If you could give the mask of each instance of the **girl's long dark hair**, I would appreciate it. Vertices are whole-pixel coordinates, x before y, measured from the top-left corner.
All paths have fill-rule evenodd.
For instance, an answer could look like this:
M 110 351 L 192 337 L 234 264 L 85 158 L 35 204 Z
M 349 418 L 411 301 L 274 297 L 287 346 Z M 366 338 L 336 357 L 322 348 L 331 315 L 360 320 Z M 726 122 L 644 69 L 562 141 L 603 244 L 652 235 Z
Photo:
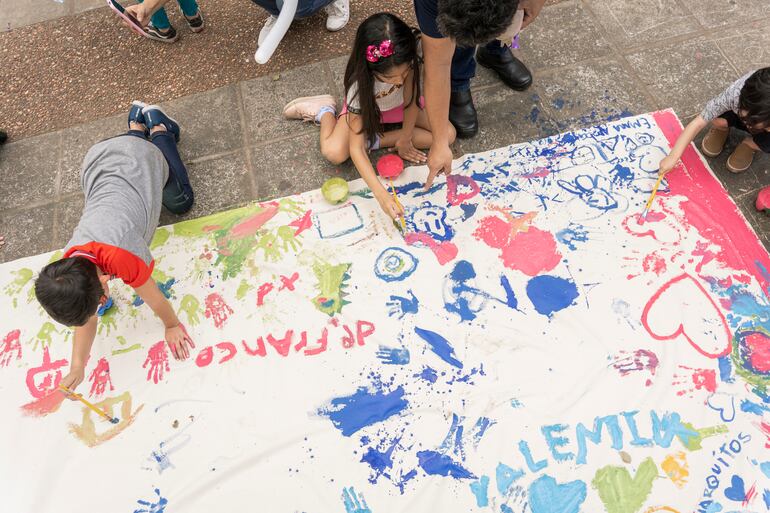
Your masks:
M 363 131 L 371 145 L 375 142 L 377 134 L 381 134 L 383 130 L 380 118 L 381 114 L 374 97 L 374 73 L 384 75 L 390 68 L 406 63 L 411 65 L 413 72 L 413 97 L 408 99 L 407 106 L 420 98 L 420 66 L 417 48 L 418 31 L 412 29 L 398 17 L 390 13 L 379 13 L 371 16 L 362 22 L 357 31 L 351 55 L 347 64 L 344 80 L 345 95 L 355 83 L 357 87 L 356 97 L 360 106 Z M 366 57 L 368 45 L 379 46 L 381 42 L 388 39 L 392 41 L 394 52 L 390 57 L 382 57 L 375 63 L 369 62 Z

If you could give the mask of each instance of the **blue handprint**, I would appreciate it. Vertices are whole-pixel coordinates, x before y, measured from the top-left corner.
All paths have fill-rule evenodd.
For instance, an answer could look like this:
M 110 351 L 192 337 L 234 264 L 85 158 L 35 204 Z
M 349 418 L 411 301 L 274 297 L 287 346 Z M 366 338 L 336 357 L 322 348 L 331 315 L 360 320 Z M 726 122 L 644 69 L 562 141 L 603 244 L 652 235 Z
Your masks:
M 410 360 L 410 354 L 408 348 L 397 348 L 380 345 L 376 355 L 384 364 L 403 365 L 408 364 Z
M 401 320 L 407 313 L 418 313 L 419 302 L 411 290 L 407 290 L 407 294 L 412 297 L 404 297 L 392 295 L 390 297 L 390 301 L 387 302 L 389 316 L 397 316 Z
M 352 486 L 348 488 L 343 488 L 343 502 L 345 507 L 346 513 L 372 513 L 367 504 L 362 494 L 357 494 Z

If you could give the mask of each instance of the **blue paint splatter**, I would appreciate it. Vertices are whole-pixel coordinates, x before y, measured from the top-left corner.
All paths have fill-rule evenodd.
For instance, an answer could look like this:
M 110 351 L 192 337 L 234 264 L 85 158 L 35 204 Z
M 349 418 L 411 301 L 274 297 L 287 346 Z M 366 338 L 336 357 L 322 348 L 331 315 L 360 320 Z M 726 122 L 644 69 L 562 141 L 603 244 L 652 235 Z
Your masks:
M 404 398 L 404 388 L 400 386 L 391 392 L 385 392 L 378 390 L 371 392 L 365 388 L 361 387 L 352 395 L 332 399 L 329 409 L 320 409 L 318 413 L 329 417 L 335 427 L 341 431 L 344 436 L 350 436 L 364 427 L 383 421 L 392 416 L 398 414 L 408 406 L 408 402 Z
M 754 402 L 744 399 L 741 403 L 741 411 L 759 416 L 763 416 L 765 412 L 770 412 L 770 408 Z
M 436 372 L 433 368 L 425 366 L 420 374 L 414 374 L 414 377 L 418 377 L 432 384 L 436 382 L 438 377 Z
M 367 504 L 362 494 L 356 492 L 352 486 L 347 488 L 343 488 L 342 498 L 346 513 L 372 513 Z
M 532 483 L 529 488 L 529 503 L 533 513 L 578 513 L 580 507 L 586 498 L 587 492 L 587 488 L 585 482 L 577 480 L 562 484 L 558 484 L 552 476 L 544 475 Z
M 533 107 L 529 115 L 529 119 L 532 123 L 536 122 L 538 118 L 540 113 L 540 109 L 537 106 Z
M 392 468 L 393 462 L 392 455 L 400 439 L 396 439 L 390 447 L 390 448 L 383 452 L 379 451 L 375 448 L 369 447 L 367 451 L 362 457 L 361 462 L 367 463 L 374 471 L 374 476 L 370 477 L 369 481 L 374 484 L 376 483 L 379 476 L 384 474 L 388 477 L 386 473 L 388 469 Z
M 731 360 L 729 356 L 725 356 L 718 359 L 718 364 L 720 376 L 721 381 L 728 383 L 732 383 L 734 380 L 732 376 L 732 365 Z
M 376 276 L 380 279 L 387 282 L 402 281 L 412 274 L 416 270 L 418 263 L 417 258 L 407 251 L 397 247 L 388 247 L 382 251 L 375 261 L 374 270 Z
M 410 359 L 410 354 L 408 349 L 406 348 L 391 347 L 380 345 L 376 355 L 384 364 L 399 365 L 404 365 L 409 363 Z
M 450 457 L 439 453 L 435 451 L 419 451 L 417 454 L 419 465 L 428 475 L 435 475 L 448 476 L 457 479 L 475 479 L 475 477 L 471 472 L 464 468 L 458 463 L 454 462 Z
M 558 110 L 560 110 L 564 107 L 565 103 L 565 100 L 561 98 L 556 98 L 556 99 L 552 101 L 552 106 Z
M 435 332 L 417 327 L 415 327 L 415 333 L 428 343 L 432 351 L 440 358 L 447 363 L 461 369 L 463 368 L 463 364 L 455 357 L 453 348 L 445 338 Z
M 766 477 L 770 478 L 770 461 L 766 462 L 763 462 L 760 466 L 761 471 L 763 472 Z
M 634 173 L 630 168 L 618 163 L 609 171 L 612 176 L 613 182 L 618 183 L 630 183 L 634 178 Z
M 463 212 L 463 221 L 465 221 L 472 217 L 475 213 L 477 209 L 478 205 L 469 203 L 464 203 L 459 206 Z
M 768 510 L 770 510 L 770 490 L 765 489 L 763 495 L 763 500 Z
M 579 294 L 578 293 L 575 283 L 570 280 L 554 276 L 546 275 L 540 275 L 529 280 L 526 287 L 527 294 L 538 313 L 551 317 L 553 313 L 564 309 L 572 305 Z
M 167 299 L 171 299 L 173 294 L 171 288 L 176 282 L 175 278 L 171 278 L 165 282 L 155 281 L 159 289 L 165 297 Z M 135 295 L 131 306 L 138 307 L 144 304 L 143 299 L 137 295 Z
M 483 475 L 478 481 L 470 483 L 470 488 L 476 499 L 477 507 L 485 507 L 489 505 L 488 498 L 488 494 L 489 476 Z
M 157 503 L 152 499 L 146 501 L 144 500 L 137 500 L 137 502 L 140 507 L 135 509 L 133 513 L 163 513 L 168 502 L 166 498 L 162 497 L 159 491 L 159 488 L 155 488 L 155 492 L 157 496 Z
M 563 244 L 567 246 L 570 250 L 574 251 L 577 249 L 576 242 L 588 242 L 588 231 L 580 224 L 571 223 L 568 227 L 557 232 L 556 235 L 556 239 Z

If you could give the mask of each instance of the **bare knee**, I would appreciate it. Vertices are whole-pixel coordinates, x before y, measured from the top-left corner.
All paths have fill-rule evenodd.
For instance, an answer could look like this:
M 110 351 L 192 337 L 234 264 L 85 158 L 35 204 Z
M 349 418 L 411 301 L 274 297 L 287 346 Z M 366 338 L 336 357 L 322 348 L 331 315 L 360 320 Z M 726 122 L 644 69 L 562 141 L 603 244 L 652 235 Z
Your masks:
M 349 151 L 347 147 L 330 143 L 321 143 L 321 152 L 324 158 L 333 165 L 339 165 L 345 162 L 349 157 Z
M 728 122 L 726 119 L 719 117 L 716 118 L 712 120 L 712 125 L 718 128 L 724 129 L 728 128 Z
M 456 130 L 452 123 L 449 123 L 448 132 L 448 143 L 451 144 L 456 140 Z

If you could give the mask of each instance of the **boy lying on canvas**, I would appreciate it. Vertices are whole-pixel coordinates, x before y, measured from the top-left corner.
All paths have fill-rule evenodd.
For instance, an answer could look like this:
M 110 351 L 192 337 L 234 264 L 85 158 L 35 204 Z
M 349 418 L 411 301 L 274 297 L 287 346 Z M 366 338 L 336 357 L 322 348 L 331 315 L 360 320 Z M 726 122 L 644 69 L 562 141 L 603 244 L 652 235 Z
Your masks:
M 35 283 L 35 294 L 41 305 L 55 321 L 75 328 L 70 371 L 60 383 L 72 390 L 81 383 L 97 329 L 97 312 L 101 313 L 111 305 L 108 281 L 118 277 L 134 288 L 136 293 L 165 324 L 165 338 L 176 359 L 185 359 L 189 354 L 188 347 L 195 347 L 168 301 L 151 278 L 154 263 L 149 247 L 159 220 L 161 204 L 175 214 L 181 214 L 192 208 L 193 196 L 187 173 L 176 147 L 180 131 L 176 122 L 164 114 L 160 108 L 135 101 L 129 113 L 127 134 L 98 142 L 87 152 L 81 172 L 81 182 L 85 197 L 84 211 L 61 260 L 50 263 L 42 269 Z
M 716 157 L 723 151 L 731 126 L 748 134 L 727 159 L 726 166 L 732 173 L 741 173 L 749 168 L 757 151 L 770 153 L 770 66 L 750 73 L 740 78 L 719 95 L 707 103 L 702 113 L 689 123 L 678 139 L 670 154 L 660 161 L 660 174 L 666 174 L 674 168 L 687 147 L 704 127 L 710 122 L 711 126 L 702 143 L 701 147 L 704 154 L 710 157 Z M 770 185 L 761 190 L 756 201 L 757 210 L 770 209 Z

